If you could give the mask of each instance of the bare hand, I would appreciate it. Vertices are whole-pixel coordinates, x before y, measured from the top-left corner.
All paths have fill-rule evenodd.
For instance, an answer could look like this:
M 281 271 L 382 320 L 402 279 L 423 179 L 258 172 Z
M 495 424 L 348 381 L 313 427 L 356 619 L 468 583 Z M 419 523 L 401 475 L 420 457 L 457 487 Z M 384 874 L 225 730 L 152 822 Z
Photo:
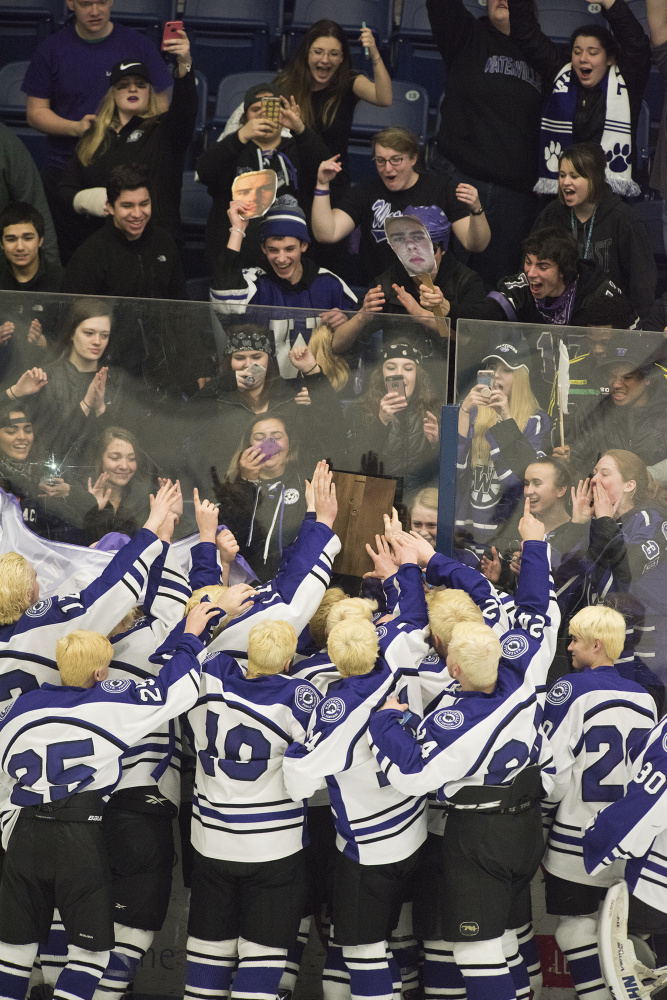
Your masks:
M 219 602 L 219 607 L 231 618 L 236 617 L 250 608 L 253 603 L 251 599 L 257 592 L 254 588 L 246 584 L 241 583 L 228 588 L 222 597 Z
M 423 316 L 423 310 L 413 295 L 406 291 L 404 287 L 393 282 L 392 289 L 394 290 L 401 305 L 409 315 L 419 316 Z
M 337 308 L 332 309 L 319 314 L 319 319 L 333 331 L 348 321 L 348 318 L 343 311 Z
M 195 515 L 196 521 L 200 536 L 200 542 L 216 542 L 216 534 L 218 523 L 218 508 L 211 502 L 206 499 L 200 501 L 198 489 L 194 488 L 193 494 Z
M 215 615 L 219 615 L 220 611 L 218 605 L 208 602 L 200 602 L 188 613 L 184 630 L 184 634 L 192 634 L 199 636 L 204 630 L 210 618 Z
M 605 517 L 614 517 L 617 505 L 613 503 L 604 487 L 594 482 L 591 483 L 594 506 L 594 514 L 596 518 Z
M 321 461 L 317 464 L 312 481 L 314 496 L 314 503 L 318 521 L 326 524 L 332 529 L 338 509 L 335 486 L 332 480 L 332 475 L 326 462 Z
M 297 394 L 295 397 L 295 403 L 299 405 L 311 405 L 311 400 L 308 391 L 308 389 L 304 386 Z
M 36 367 L 23 373 L 14 385 L 10 390 L 11 394 L 18 398 L 34 394 L 40 391 L 46 385 L 48 380 L 46 372 L 40 368 Z
M 500 388 L 493 388 L 486 404 L 496 411 L 502 421 L 510 418 L 509 400 L 506 394 Z
M 179 522 L 179 517 L 173 510 L 169 512 L 157 531 L 158 538 L 164 542 L 171 543 L 172 538 L 175 527 Z
M 14 323 L 10 321 L 7 321 L 0 325 L 0 346 L 3 346 L 8 343 L 12 335 L 15 331 L 15 327 Z
M 394 391 L 388 393 L 380 400 L 379 419 L 386 427 L 394 418 L 396 413 L 400 412 L 407 407 L 408 401 L 405 395 Z
M 184 64 L 191 64 L 190 44 L 186 33 L 183 29 L 178 32 L 178 38 L 171 38 L 164 41 L 162 45 L 162 50 L 178 57 L 178 62 Z
M 296 102 L 294 96 L 290 96 L 289 101 L 282 95 L 280 98 L 281 111 L 280 120 L 281 124 L 295 134 L 299 134 L 303 133 L 305 126 L 300 114 L 300 110 L 299 106 Z
M 395 558 L 399 566 L 410 564 L 418 565 L 419 553 L 419 548 L 411 534 L 402 531 L 393 533 L 387 539 L 393 550 Z
M 323 187 L 328 186 L 342 169 L 340 162 L 340 153 L 327 160 L 323 161 L 318 168 L 317 181 L 317 187 Z
M 364 48 L 368 48 L 369 52 L 369 56 L 372 60 L 380 54 L 371 29 L 367 27 L 362 28 L 362 29 L 358 40 Z
M 493 546 L 491 547 L 492 557 L 490 560 L 486 555 L 483 555 L 480 561 L 480 570 L 485 577 L 492 583 L 497 583 L 501 574 L 502 566 L 496 548 Z
M 102 367 L 93 377 L 84 397 L 83 402 L 88 409 L 95 412 L 98 417 L 105 412 L 106 406 L 105 400 L 106 386 L 108 371 L 108 367 Z
M 400 532 L 404 530 L 396 508 L 392 506 L 391 515 L 383 514 L 385 535 L 389 535 L 393 533 Z
M 390 709 L 397 710 L 403 712 L 407 711 L 409 707 L 407 703 L 400 703 L 397 697 L 393 696 L 386 699 L 385 703 L 380 707 L 379 711 Z
M 469 414 L 472 409 L 478 408 L 483 405 L 488 405 L 491 397 L 491 392 L 488 386 L 482 384 L 472 388 L 461 404 L 461 411 Z
M 174 484 L 177 490 L 176 497 L 170 508 L 171 512 L 175 514 L 180 518 L 183 514 L 183 498 L 180 483 L 181 482 L 177 479 Z M 158 477 L 158 482 L 160 487 L 167 486 L 171 486 L 171 480 L 166 478 Z
M 572 510 L 572 523 L 584 524 L 591 520 L 593 513 L 593 494 L 591 486 L 591 482 L 588 477 L 585 481 L 580 480 L 576 488 L 574 486 L 571 488 Z
M 435 550 L 433 546 L 415 530 L 411 530 L 409 534 L 412 538 L 417 548 L 417 559 L 419 567 L 426 568 L 430 560 L 435 554 Z
M 260 470 L 265 460 L 263 452 L 255 444 L 244 451 L 239 459 L 239 470 L 242 478 L 255 483 L 259 478 Z
M 571 451 L 570 446 L 564 445 L 554 448 L 552 453 L 554 457 L 566 460 L 569 460 Z
M 308 372 L 312 369 L 317 367 L 317 362 L 309 346 L 304 344 L 290 349 L 288 356 L 291 363 L 298 370 L 304 372 Z
M 108 480 L 108 473 L 101 473 L 93 486 L 92 479 L 88 477 L 88 492 L 95 497 L 99 510 L 103 509 L 109 501 L 112 492 L 111 487 L 105 487 Z
M 157 535 L 158 530 L 172 508 L 180 491 L 180 486 L 166 484 L 161 486 L 156 495 L 150 495 L 151 512 L 146 522 L 143 527 L 154 532 Z
M 37 347 L 43 349 L 47 347 L 47 341 L 42 331 L 42 325 L 38 319 L 33 319 L 29 327 L 27 338 L 28 343 L 32 344 Z
M 382 286 L 378 284 L 368 290 L 364 298 L 361 308 L 361 312 L 380 312 L 387 301 L 382 290 Z
M 268 140 L 276 135 L 275 123 L 271 119 L 264 117 L 257 117 L 251 119 L 242 126 L 238 132 L 238 137 L 244 144 L 250 141 L 255 140 L 260 142 Z
M 436 286 L 434 290 L 424 283 L 419 285 L 420 304 L 422 308 L 432 311 L 436 306 L 440 306 L 446 317 L 449 314 L 450 306 L 449 300 L 446 299 L 441 289 Z
M 373 562 L 374 570 L 364 574 L 364 578 L 372 578 L 379 579 L 383 581 L 394 575 L 396 571 L 396 565 L 392 556 L 390 548 L 386 538 L 376 533 L 375 539 L 377 551 L 374 551 L 370 544 L 366 543 L 366 550 Z
M 530 498 L 526 496 L 524 506 L 524 513 L 518 524 L 519 533 L 523 541 L 532 540 L 543 541 L 545 533 L 545 525 L 533 515 L 530 510 Z
M 39 482 L 39 487 L 43 492 L 37 495 L 40 497 L 57 497 L 64 498 L 69 495 L 71 488 L 69 484 L 65 483 L 61 477 L 54 477 L 49 483 L 43 482 Z
M 97 117 L 95 114 L 85 114 L 80 120 L 72 122 L 74 133 L 76 137 L 80 138 L 91 128 Z
M 439 423 L 437 417 L 429 411 L 427 411 L 427 415 L 423 419 L 423 428 L 425 437 L 432 446 L 438 444 L 440 438 L 439 429 Z
M 478 211 L 482 207 L 480 202 L 478 190 L 470 184 L 460 183 L 456 189 L 456 199 L 465 204 L 473 211 Z
M 239 551 L 239 546 L 234 535 L 230 529 L 225 528 L 217 533 L 215 541 L 220 557 L 222 563 L 229 565 L 234 561 Z
M 249 220 L 241 213 L 251 214 L 251 206 L 247 203 L 237 200 L 231 201 L 227 212 L 231 227 L 245 232 Z

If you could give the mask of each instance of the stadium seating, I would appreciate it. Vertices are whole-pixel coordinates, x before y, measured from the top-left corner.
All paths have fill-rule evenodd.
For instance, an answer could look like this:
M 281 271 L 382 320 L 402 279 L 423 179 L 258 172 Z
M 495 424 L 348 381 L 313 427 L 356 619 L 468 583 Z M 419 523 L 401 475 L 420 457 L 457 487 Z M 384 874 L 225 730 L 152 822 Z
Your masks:
M 393 64 L 393 72 L 399 79 L 410 80 L 427 90 L 431 108 L 435 110 L 438 98 L 445 85 L 445 68 L 437 48 L 434 43 L 426 10 L 425 0 L 404 0 L 401 15 L 400 24 L 392 39 Z
M 28 61 L 6 63 L 0 70 L 0 117 L 6 124 L 17 123 L 24 123 L 26 119 L 26 106 L 27 98 L 21 89 L 22 82 L 29 63 Z
M 569 40 L 571 33 L 583 24 L 597 24 L 603 27 L 607 27 L 607 22 L 600 12 L 601 8 L 600 3 L 583 3 L 579 0 L 535 0 L 540 24 L 545 34 L 555 41 L 564 42 Z
M 409 129 L 416 135 L 420 144 L 426 142 L 429 101 L 427 91 L 409 82 L 394 80 L 393 85 L 393 105 L 387 108 L 377 107 L 361 101 L 356 106 L 348 152 L 353 180 L 357 181 L 374 173 L 369 142 L 370 136 L 388 126 L 398 126 Z
M 367 72 L 371 69 L 369 61 L 365 57 L 362 48 L 357 41 L 363 21 L 373 30 L 378 46 L 383 55 L 388 54 L 388 48 L 393 16 L 391 0 L 338 0 L 334 7 L 330 0 L 295 0 L 295 5 L 292 23 L 285 31 L 285 57 L 288 61 L 296 51 L 301 40 L 310 27 L 319 20 L 325 18 L 332 18 L 340 24 L 351 43 L 352 59 L 356 67 Z
M 52 32 L 56 19 L 56 8 L 52 0 L 4 0 L 0 5 L 0 67 L 11 60 L 22 60 L 31 58 L 39 43 Z

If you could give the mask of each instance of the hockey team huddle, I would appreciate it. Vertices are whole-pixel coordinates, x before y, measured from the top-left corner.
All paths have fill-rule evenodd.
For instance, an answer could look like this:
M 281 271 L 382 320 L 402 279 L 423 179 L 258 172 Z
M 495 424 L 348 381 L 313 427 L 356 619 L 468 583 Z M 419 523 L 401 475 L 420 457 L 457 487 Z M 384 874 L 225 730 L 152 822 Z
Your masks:
M 165 920 L 172 884 L 174 821 L 180 810 L 183 869 L 191 888 L 185 993 L 187 1000 L 271 1000 L 291 994 L 314 915 L 329 938 L 323 980 L 325 998 L 365 1000 L 423 996 L 432 1000 L 512 1000 L 540 993 L 540 964 L 532 932 L 530 884 L 541 863 L 545 870 L 547 910 L 559 918 L 556 935 L 580 998 L 647 997 L 664 979 L 645 940 L 667 929 L 667 718 L 658 723 L 652 695 L 614 669 L 626 636 L 623 616 L 602 605 L 585 607 L 570 621 L 572 672 L 546 688 L 560 620 L 543 524 L 526 507 L 521 522 L 522 560 L 515 596 L 500 595 L 482 573 L 436 552 L 426 540 L 389 517 L 372 553 L 375 576 L 383 580 L 388 613 L 374 614 L 375 604 L 329 586 L 340 543 L 332 529 L 338 508 L 330 470 L 320 461 L 307 488 L 308 512 L 273 581 L 258 587 L 224 585 L 216 544 L 218 508 L 194 494 L 199 539 L 186 575 L 171 546 L 176 488 L 168 480 L 153 498 L 149 519 L 92 583 L 80 592 L 41 600 L 35 570 L 20 552 L 0 556 L 0 820 L 4 853 L 0 895 L 0 997 L 23 1000 L 33 982 L 53 984 L 55 1000 L 117 1000 L 130 989 L 136 968 Z M 190 830 L 187 782 L 188 769 L 194 770 Z

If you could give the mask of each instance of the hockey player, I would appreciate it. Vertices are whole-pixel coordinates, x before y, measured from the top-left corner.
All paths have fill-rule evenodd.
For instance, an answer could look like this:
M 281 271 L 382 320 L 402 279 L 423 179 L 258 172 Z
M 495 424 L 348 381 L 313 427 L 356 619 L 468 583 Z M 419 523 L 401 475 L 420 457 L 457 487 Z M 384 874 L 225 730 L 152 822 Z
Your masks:
M 530 919 L 529 887 L 543 851 L 539 799 L 541 788 L 538 760 L 542 742 L 538 730 L 541 719 L 546 676 L 554 651 L 559 618 L 558 607 L 551 589 L 544 526 L 531 515 L 527 504 L 519 527 L 524 541 L 522 567 L 517 594 L 516 626 L 501 641 L 487 625 L 459 624 L 453 630 L 447 653 L 448 672 L 459 684 L 447 703 L 426 717 L 415 733 L 401 725 L 404 707 L 393 698 L 371 717 L 370 728 L 374 752 L 383 772 L 398 791 L 419 794 L 438 789 L 438 797 L 449 805 L 443 840 L 443 873 L 441 919 L 444 947 L 462 971 L 465 988 L 452 976 L 447 995 L 478 1000 L 490 996 L 502 1000 L 517 997 L 504 952 L 502 939 L 507 928 L 520 926 Z
M 171 659 L 156 678 L 141 682 L 107 679 L 112 650 L 109 641 L 98 633 L 76 630 L 57 641 L 56 660 L 62 686 L 48 684 L 15 698 L 5 709 L 0 725 L 0 761 L 10 797 L 2 812 L 2 840 L 7 852 L 0 888 L 0 996 L 14 1000 L 24 999 L 38 944 L 48 933 L 54 906 L 59 908 L 69 940 L 68 963 L 56 983 L 55 1000 L 90 1000 L 107 963 L 113 942 L 113 915 L 101 825 L 104 797 L 117 781 L 121 753 L 161 720 L 170 718 L 194 704 L 198 693 L 200 666 L 196 657 L 203 645 L 197 637 L 218 609 L 200 605 L 193 611 Z
M 195 851 L 188 936 L 186 998 L 229 995 L 247 1000 L 276 997 L 289 946 L 296 938 L 306 899 L 304 802 L 292 802 L 284 787 L 281 758 L 293 739 L 303 739 L 312 710 L 320 699 L 312 685 L 284 676 L 296 651 L 297 634 L 288 622 L 270 620 L 254 624 L 248 637 L 247 670 L 225 652 L 209 654 L 204 661 L 200 699 L 189 717 L 198 756 L 193 815 L 193 844 Z M 231 987 L 232 974 L 238 958 L 238 969 Z
M 587 1000 L 611 1000 L 601 972 L 597 946 L 598 908 L 607 888 L 623 875 L 623 866 L 619 861 L 591 877 L 584 868 L 580 830 L 606 804 L 622 798 L 627 779 L 626 754 L 655 724 L 655 702 L 642 686 L 621 677 L 613 665 L 623 649 L 626 627 L 624 617 L 613 609 L 598 605 L 585 607 L 573 617 L 568 627 L 572 638 L 569 647 L 575 672 L 555 682 L 547 695 L 543 725 L 551 744 L 556 770 L 555 784 L 542 808 L 553 817 L 544 860 L 547 912 L 559 916 L 556 939 L 566 958 L 578 995 Z
M 333 940 L 342 947 L 344 961 L 350 974 L 351 997 L 392 998 L 392 978 L 387 959 L 387 940 L 406 897 L 426 833 L 424 796 L 397 792 L 379 777 L 365 737 L 370 712 L 391 691 L 404 690 L 403 667 L 414 668 L 426 653 L 425 630 L 427 619 L 423 589 L 413 547 L 400 546 L 402 565 L 397 576 L 403 599 L 401 616 L 375 627 L 358 613 L 332 626 L 327 640 L 330 663 L 322 662 L 322 669 L 329 679 L 325 697 L 315 711 L 305 744 L 290 747 L 284 761 L 285 782 L 294 799 L 311 796 L 325 778 L 331 797 L 338 846 L 333 895 Z M 334 607 L 332 615 L 344 607 L 342 601 Z M 331 663 L 340 675 L 338 680 L 330 669 Z

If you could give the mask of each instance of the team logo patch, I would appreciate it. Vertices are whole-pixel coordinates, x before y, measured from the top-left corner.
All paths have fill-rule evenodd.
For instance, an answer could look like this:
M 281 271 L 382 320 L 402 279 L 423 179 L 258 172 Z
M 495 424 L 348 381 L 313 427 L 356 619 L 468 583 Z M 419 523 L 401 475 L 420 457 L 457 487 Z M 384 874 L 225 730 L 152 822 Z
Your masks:
M 330 697 L 321 706 L 321 715 L 322 721 L 329 723 L 336 723 L 345 713 L 346 708 L 344 702 L 339 697 Z
M 459 728 L 464 723 L 464 716 L 461 711 L 453 709 L 443 709 L 435 714 L 434 721 L 439 727 L 445 730 L 451 730 Z
M 649 540 L 642 545 L 642 550 L 649 561 L 655 558 L 659 555 L 659 547 L 657 543 L 653 540 Z
M 513 635 L 505 639 L 501 644 L 502 656 L 510 659 L 519 657 L 528 651 L 529 645 L 528 640 L 523 635 Z
M 479 926 L 477 922 L 473 921 L 462 921 L 459 926 L 459 930 L 462 935 L 466 937 L 475 937 L 479 932 Z
M 295 700 L 296 704 L 302 711 L 311 712 L 317 705 L 321 699 L 317 693 L 311 687 L 304 685 L 299 685 L 296 690 L 295 695 Z
M 296 504 L 300 498 L 300 494 L 299 490 L 294 488 L 290 488 L 285 491 L 284 496 L 284 503 L 288 505 Z
M 53 601 L 49 598 L 44 600 L 38 601 L 25 612 L 26 616 L 33 618 L 40 617 L 47 613 Z
M 108 679 L 102 682 L 101 686 L 104 691 L 111 694 L 122 694 L 130 688 L 131 682 L 129 679 L 116 678 L 118 679 Z
M 662 745 L 664 751 L 667 752 L 667 733 L 665 733 L 662 740 Z M 7 710 L 5 710 L 0 718 L 1 719 L 4 715 Z
M 376 632 L 378 639 L 384 639 L 387 635 L 387 630 L 385 626 L 381 625 L 376 628 Z
M 132 143 L 137 141 L 141 138 L 143 134 L 141 130 L 134 130 L 126 139 L 126 143 Z
M 201 663 L 205 663 L 215 658 L 218 654 L 217 652 L 213 651 L 206 654 Z
M 423 658 L 421 662 L 427 664 L 435 664 L 440 661 L 440 657 L 436 653 L 432 653 Z
M 558 680 L 552 687 L 548 693 L 546 699 L 550 704 L 558 706 L 562 704 L 568 700 L 572 693 L 572 686 L 570 682 L 566 680 Z

